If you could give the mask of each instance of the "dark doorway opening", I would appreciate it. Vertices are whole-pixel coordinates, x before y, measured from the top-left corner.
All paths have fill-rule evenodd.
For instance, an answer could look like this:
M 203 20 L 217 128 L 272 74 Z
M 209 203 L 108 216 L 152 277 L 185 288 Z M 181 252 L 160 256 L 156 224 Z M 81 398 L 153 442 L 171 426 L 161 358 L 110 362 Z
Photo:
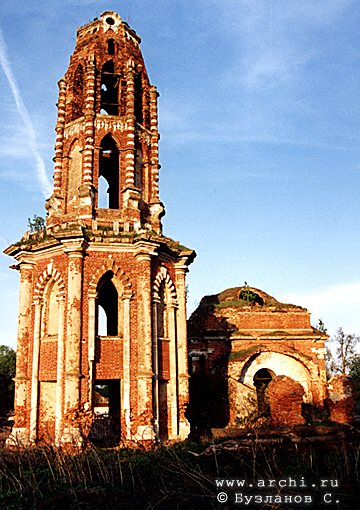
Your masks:
M 93 398 L 94 418 L 91 433 L 91 440 L 96 446 L 107 447 L 115 446 L 119 443 L 121 430 L 120 423 L 120 379 L 114 380 L 99 380 L 95 381 L 93 389 Z
M 257 403 L 258 411 L 259 415 L 265 416 L 269 414 L 269 407 L 266 401 L 265 396 L 265 392 L 268 385 L 273 378 L 273 373 L 269 370 L 264 368 L 257 371 L 253 379 L 257 394 Z

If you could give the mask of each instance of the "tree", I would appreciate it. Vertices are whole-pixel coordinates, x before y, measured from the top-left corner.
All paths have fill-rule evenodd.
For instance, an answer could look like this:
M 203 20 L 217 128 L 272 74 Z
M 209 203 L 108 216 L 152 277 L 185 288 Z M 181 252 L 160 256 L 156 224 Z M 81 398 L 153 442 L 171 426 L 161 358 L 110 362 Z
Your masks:
M 0 417 L 6 415 L 14 406 L 14 384 L 13 379 L 15 376 L 16 356 L 16 352 L 11 348 L 2 344 L 0 347 Z
M 45 225 L 46 225 L 45 219 L 35 214 L 32 218 L 34 219 L 28 218 L 28 225 L 30 232 L 30 233 L 39 232 L 45 229 Z
M 360 341 L 360 337 L 355 334 L 346 334 L 341 327 L 337 331 L 334 337 L 331 338 L 330 342 L 336 344 L 335 349 L 335 353 L 332 353 L 329 348 L 327 351 L 327 366 L 331 375 L 338 373 L 346 375 L 349 375 L 351 368 L 353 362 L 357 356 L 356 346 Z
M 350 367 L 349 374 L 351 378 L 353 384 L 355 401 L 357 402 L 357 406 L 359 410 L 360 402 L 360 354 L 356 354 L 358 355 L 354 356 L 350 364 Z

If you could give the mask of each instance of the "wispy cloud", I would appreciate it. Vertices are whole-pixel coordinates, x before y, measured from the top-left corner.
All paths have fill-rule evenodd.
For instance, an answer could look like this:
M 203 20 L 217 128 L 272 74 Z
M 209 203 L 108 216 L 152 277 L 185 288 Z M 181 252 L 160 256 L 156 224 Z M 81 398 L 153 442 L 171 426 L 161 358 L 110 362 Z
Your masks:
M 31 118 L 22 98 L 17 82 L 13 73 L 11 65 L 7 55 L 7 50 L 5 41 L 2 33 L 0 29 L 0 63 L 7 80 L 16 105 L 17 111 L 23 124 L 30 149 L 35 160 L 36 170 L 42 193 L 46 199 L 51 193 L 52 187 L 46 172 L 45 165 L 39 150 L 34 127 Z
M 268 88 L 293 79 L 307 63 L 317 55 L 317 48 L 313 46 L 311 36 L 314 30 L 325 28 L 338 21 L 342 14 L 353 4 L 353 0 L 303 0 L 299 2 L 288 2 L 288 0 L 230 0 L 226 8 L 221 11 L 224 32 L 230 33 L 234 43 L 238 45 L 240 60 L 234 60 L 235 67 L 240 65 L 242 72 L 238 75 L 248 87 Z
M 342 327 L 347 332 L 360 334 L 360 317 L 358 312 L 360 308 L 360 282 L 334 285 L 314 291 L 294 292 L 281 297 L 282 301 L 290 302 L 305 307 L 312 313 L 313 322 L 314 326 L 320 317 L 324 321 L 325 325 L 328 329 L 330 334 L 333 334 L 338 327 Z

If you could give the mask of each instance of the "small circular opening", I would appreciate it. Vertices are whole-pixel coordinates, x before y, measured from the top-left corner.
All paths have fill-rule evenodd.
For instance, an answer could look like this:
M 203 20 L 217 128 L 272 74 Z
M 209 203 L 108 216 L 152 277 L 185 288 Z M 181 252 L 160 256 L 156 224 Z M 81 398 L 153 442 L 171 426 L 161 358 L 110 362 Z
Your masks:
M 109 25 L 114 25 L 115 23 L 114 19 L 110 17 L 107 17 L 106 19 L 106 23 Z

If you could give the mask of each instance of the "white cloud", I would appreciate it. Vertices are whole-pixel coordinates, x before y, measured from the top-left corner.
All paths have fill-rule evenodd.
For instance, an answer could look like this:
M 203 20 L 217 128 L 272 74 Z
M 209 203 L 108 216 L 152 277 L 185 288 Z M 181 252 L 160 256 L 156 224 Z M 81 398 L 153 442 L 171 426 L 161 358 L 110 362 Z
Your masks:
M 332 336 L 338 327 L 343 327 L 344 331 L 348 333 L 355 333 L 360 334 L 360 282 L 353 283 L 334 285 L 312 292 L 298 292 L 292 293 L 282 296 L 281 300 L 305 307 L 312 313 L 312 323 L 315 325 L 321 318 Z
M 10 63 L 7 56 L 6 43 L 0 30 L 0 63 L 8 82 L 12 94 L 15 101 L 16 107 L 26 133 L 29 147 L 35 160 L 37 175 L 41 188 L 41 190 L 46 199 L 51 194 L 52 188 L 51 184 L 47 175 L 44 162 L 39 151 L 36 135 L 32 121 L 23 100 Z M 23 143 L 20 146 L 20 152 L 22 149 Z

